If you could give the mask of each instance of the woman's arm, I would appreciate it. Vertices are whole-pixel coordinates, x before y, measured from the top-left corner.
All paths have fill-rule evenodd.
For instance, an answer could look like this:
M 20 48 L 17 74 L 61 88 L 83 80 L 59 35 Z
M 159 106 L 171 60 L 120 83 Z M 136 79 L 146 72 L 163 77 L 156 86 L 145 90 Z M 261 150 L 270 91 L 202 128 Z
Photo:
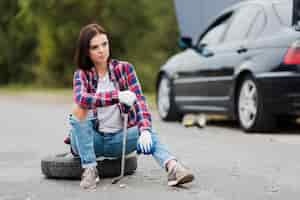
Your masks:
M 73 84 L 73 88 L 74 102 L 81 107 L 85 109 L 93 109 L 97 107 L 100 107 L 107 106 L 115 104 L 119 102 L 119 92 L 118 90 L 114 90 L 107 92 L 103 92 L 92 94 L 87 92 L 88 84 L 87 77 L 86 73 L 82 70 L 78 70 L 74 72 Z
M 136 112 L 137 116 L 138 126 L 141 133 L 144 130 L 151 130 L 152 123 L 150 111 L 149 113 L 148 108 L 145 97 L 143 94 L 141 86 L 135 71 L 133 65 L 126 63 L 124 69 L 125 72 L 128 85 L 128 89 L 136 94 L 137 100 L 135 104 L 134 105 Z

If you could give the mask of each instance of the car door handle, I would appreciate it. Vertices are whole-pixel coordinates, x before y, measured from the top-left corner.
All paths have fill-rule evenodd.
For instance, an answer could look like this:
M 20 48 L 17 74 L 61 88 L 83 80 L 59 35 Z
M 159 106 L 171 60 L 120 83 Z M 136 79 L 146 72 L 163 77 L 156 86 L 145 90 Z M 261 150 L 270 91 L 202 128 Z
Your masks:
M 239 47 L 241 48 L 237 49 L 237 53 L 240 53 L 238 54 L 244 53 L 248 51 L 248 49 L 244 47 Z

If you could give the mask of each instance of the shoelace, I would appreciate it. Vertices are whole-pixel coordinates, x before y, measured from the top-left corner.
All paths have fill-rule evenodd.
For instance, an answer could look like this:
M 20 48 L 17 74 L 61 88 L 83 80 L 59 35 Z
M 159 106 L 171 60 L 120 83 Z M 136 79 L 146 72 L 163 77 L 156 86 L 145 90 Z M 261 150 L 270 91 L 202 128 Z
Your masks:
M 92 168 L 88 168 L 84 171 L 83 176 L 84 177 L 85 177 L 89 175 L 93 175 L 93 169 Z

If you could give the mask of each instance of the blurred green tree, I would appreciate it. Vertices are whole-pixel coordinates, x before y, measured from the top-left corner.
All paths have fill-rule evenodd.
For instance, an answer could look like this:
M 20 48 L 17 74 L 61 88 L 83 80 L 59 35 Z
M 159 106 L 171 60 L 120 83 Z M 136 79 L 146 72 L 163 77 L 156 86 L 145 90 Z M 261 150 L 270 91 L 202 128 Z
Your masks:
M 178 37 L 178 32 L 172 0 L 156 1 L 138 0 L 140 1 L 120 0 L 91 0 L 87 2 L 78 0 L 50 0 L 46 1 L 32 0 L 11 0 L 11 1 L 0 1 L 0 12 L 3 13 L 0 17 L 1 26 L 0 33 L 0 46 L 6 50 L 0 57 L 0 84 L 17 83 L 31 83 L 51 87 L 71 87 L 73 72 L 76 67 L 73 62 L 73 57 L 79 32 L 81 27 L 89 23 L 95 22 L 100 24 L 110 32 L 112 40 L 113 57 L 122 60 L 127 60 L 135 65 L 138 74 L 145 90 L 150 91 L 154 89 L 155 76 L 160 66 L 169 56 L 177 51 L 177 46 L 176 41 Z
M 19 4 L 16 0 L 11 1 L 0 1 L 0 14 L 1 12 L 0 21 L 0 45 L 1 49 L 0 62 L 0 84 L 16 83 L 19 82 L 26 83 L 30 83 L 33 78 L 32 67 L 34 58 L 34 54 L 33 52 L 36 47 L 36 41 L 32 32 L 34 32 L 34 27 L 29 23 L 22 22 Z

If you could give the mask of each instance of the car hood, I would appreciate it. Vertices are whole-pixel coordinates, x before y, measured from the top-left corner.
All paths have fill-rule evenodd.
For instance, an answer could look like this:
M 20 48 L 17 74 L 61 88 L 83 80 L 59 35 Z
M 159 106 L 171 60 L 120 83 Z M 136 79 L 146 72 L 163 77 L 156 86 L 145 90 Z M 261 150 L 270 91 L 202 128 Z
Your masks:
M 168 73 L 166 74 L 172 75 L 175 71 L 177 69 L 183 66 L 185 62 L 184 63 L 185 58 L 185 54 L 186 56 L 188 50 L 185 50 L 185 51 L 178 53 L 170 57 L 165 64 L 161 67 L 161 71 L 164 71 Z

